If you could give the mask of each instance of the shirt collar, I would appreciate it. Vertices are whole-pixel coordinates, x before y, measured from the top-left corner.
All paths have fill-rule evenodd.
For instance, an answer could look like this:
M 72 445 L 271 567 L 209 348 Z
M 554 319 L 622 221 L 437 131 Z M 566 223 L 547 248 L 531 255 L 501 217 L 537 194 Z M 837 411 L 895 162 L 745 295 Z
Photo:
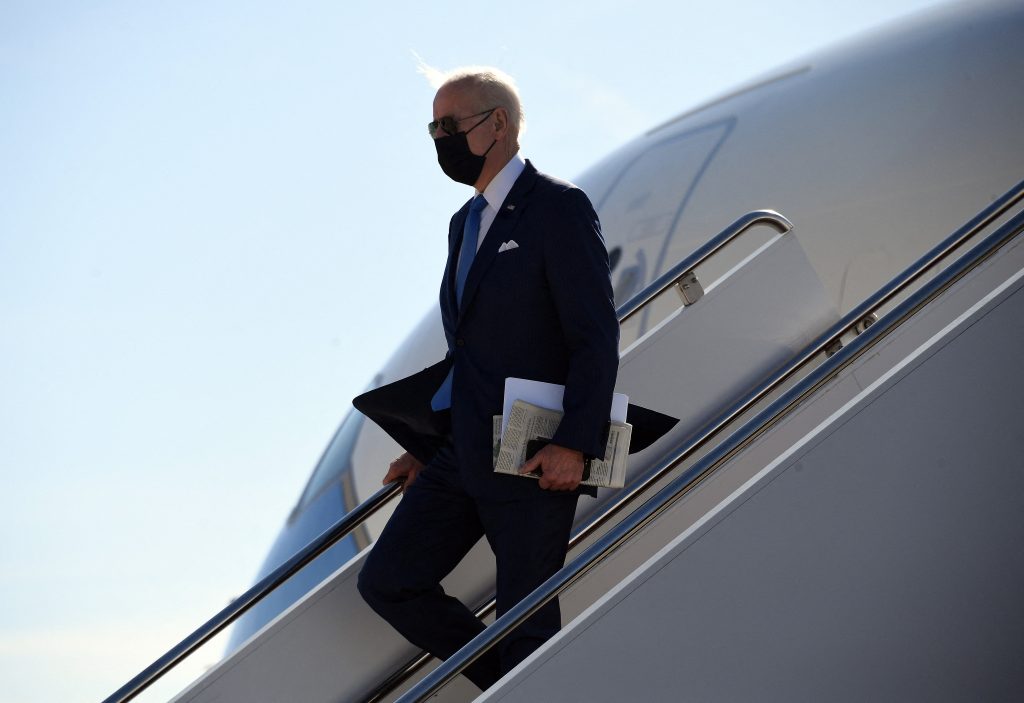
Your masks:
M 517 152 L 503 168 L 495 176 L 484 190 L 483 194 L 488 203 L 488 209 L 498 211 L 516 181 L 525 168 L 525 159 Z

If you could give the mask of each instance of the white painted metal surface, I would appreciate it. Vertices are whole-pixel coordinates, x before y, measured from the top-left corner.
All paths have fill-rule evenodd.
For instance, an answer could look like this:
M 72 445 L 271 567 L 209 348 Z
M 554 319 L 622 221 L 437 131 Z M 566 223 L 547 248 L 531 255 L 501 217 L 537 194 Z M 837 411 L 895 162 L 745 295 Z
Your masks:
M 802 250 L 797 233 L 776 236 L 735 271 L 711 285 L 697 303 L 676 310 L 623 352 L 615 390 L 628 394 L 632 402 L 680 419 L 673 431 L 638 457 L 631 457 L 631 470 L 661 455 L 667 447 L 674 446 L 751 389 L 839 319 L 839 314 Z
M 776 209 L 795 223 L 804 252 L 840 315 L 847 311 L 1024 176 L 1024 92 L 1017 88 L 1024 71 L 1024 54 L 1018 49 L 1024 32 L 1024 6 L 1015 1 L 946 7 L 776 71 L 779 80 L 755 81 L 756 87 L 689 113 L 627 144 L 576 179 L 597 205 L 609 249 L 623 250 L 613 277 L 619 304 L 745 212 L 763 208 Z M 380 373 L 384 384 L 436 362 L 445 352 L 436 311 L 431 311 Z M 354 450 L 356 501 L 375 492 L 388 464 L 401 450 L 371 423 L 366 423 Z M 743 237 L 747 247 L 733 245 L 697 272 L 703 282 L 715 281 L 760 243 L 751 232 Z M 672 296 L 665 296 L 623 331 L 623 349 L 678 306 Z M 672 370 L 651 368 L 652 378 Z
M 280 703 L 284 701 L 301 701 L 305 703 L 331 703 L 354 700 L 369 691 L 398 665 L 418 652 L 365 605 L 356 589 L 356 578 L 368 551 L 361 553 L 174 699 L 174 703 Z M 493 559 L 485 543 L 480 543 L 444 584 L 447 591 L 471 603 L 483 599 L 494 577 Z M 468 700 L 478 691 L 464 680 L 458 683 L 439 700 Z
M 1024 669 L 1018 656 L 1024 641 L 1024 607 L 1019 596 L 1024 583 L 1024 441 L 1018 426 L 1024 411 L 1024 377 L 1019 350 L 1024 344 L 1024 244 L 1019 242 L 934 304 L 765 438 L 722 470 L 732 474 L 728 494 L 720 486 L 702 489 L 661 521 L 672 523 L 666 534 L 677 533 L 659 553 L 478 701 L 749 700 L 784 701 L 937 700 L 1019 700 L 1024 691 Z M 586 670 L 587 675 L 567 677 L 564 672 Z
M 764 376 L 836 320 L 836 314 L 796 240 L 791 234 L 774 239 L 709 290 L 698 303 L 672 316 L 624 354 L 622 363 L 627 390 L 646 391 L 640 402 L 672 403 L 667 410 L 687 418 L 687 432 L 701 415 L 721 410 L 718 398 L 726 402 Z M 195 684 L 178 702 L 201 703 L 227 699 L 251 703 L 279 701 L 290 692 L 299 692 L 306 703 L 356 699 L 417 652 L 366 607 L 356 589 L 356 577 L 365 557 L 365 552 L 337 572 Z M 470 604 L 482 603 L 490 595 L 494 578 L 493 558 L 483 542 L 445 583 L 445 589 Z M 665 396 L 652 396 L 652 386 L 644 381 L 649 369 L 675 365 L 684 358 L 679 373 L 666 374 L 656 386 Z M 729 354 L 708 340 L 745 339 L 745 343 Z M 566 614 L 578 613 L 587 603 L 566 601 Z M 464 699 L 465 690 L 446 692 L 456 700 Z M 685 373 L 686 367 L 703 369 L 700 375 Z M 629 571 L 619 571 L 607 578 L 621 579 Z M 581 510 L 588 510 L 592 501 L 583 498 Z
M 1024 58 L 1018 47 L 1024 32 L 1024 5 L 1009 3 L 955 6 L 783 69 L 780 78 L 687 114 L 627 145 L 578 179 L 599 207 L 609 248 L 622 247 L 622 260 L 612 276 L 618 292 L 627 297 L 744 212 L 770 206 L 793 220 L 817 284 L 808 288 L 808 301 L 820 312 L 822 283 L 825 301 L 843 313 L 1024 175 L 1024 94 L 1018 89 Z M 413 651 L 364 607 L 353 589 L 358 558 L 273 622 L 178 699 L 184 701 L 349 700 Z M 687 512 L 659 522 L 632 547 L 563 599 L 568 618 L 578 613 L 743 482 L 742 472 L 711 481 L 686 503 Z M 354 502 L 376 490 L 387 465 L 401 450 L 377 428 L 366 422 L 353 449 Z M 436 361 L 445 352 L 438 319 L 432 311 L 382 370 L 381 383 L 390 382 Z M 451 588 L 472 603 L 483 597 L 492 563 L 486 554 L 453 574 Z M 659 385 L 679 373 L 674 353 L 658 351 L 645 371 Z M 702 281 L 714 281 L 750 252 L 740 247 L 698 271 Z M 627 345 L 669 313 L 670 302 L 623 334 Z M 834 386 L 825 397 L 841 395 L 836 389 L 854 388 L 874 362 L 869 360 Z M 749 305 L 771 302 L 739 296 L 721 315 L 741 321 Z M 734 378 L 699 369 L 721 388 L 720 408 L 735 391 Z M 764 341 L 722 324 L 717 334 L 740 346 Z M 470 695 L 465 689 L 444 694 L 457 701 Z M 678 317 L 697 317 L 702 301 Z M 380 531 L 385 515 L 371 523 L 371 536 Z M 767 439 L 757 451 L 782 451 Z M 818 410 L 809 407 L 797 415 L 809 420 Z M 745 319 L 748 331 L 757 329 L 756 319 Z M 633 375 L 627 359 L 623 380 Z M 727 341 L 709 336 L 708 345 Z

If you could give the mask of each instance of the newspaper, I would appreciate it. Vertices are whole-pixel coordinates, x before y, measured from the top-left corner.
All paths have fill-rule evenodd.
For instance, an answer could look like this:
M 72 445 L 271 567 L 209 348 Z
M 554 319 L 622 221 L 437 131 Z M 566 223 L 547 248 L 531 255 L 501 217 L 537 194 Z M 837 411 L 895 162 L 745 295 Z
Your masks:
M 562 412 L 545 408 L 517 399 L 512 405 L 502 434 L 503 415 L 493 416 L 494 472 L 538 478 L 535 474 L 520 474 L 519 470 L 527 460 L 527 449 L 531 440 L 553 438 L 562 417 Z M 580 483 L 590 486 L 621 488 L 624 484 L 632 426 L 626 423 L 610 422 L 604 458 L 590 461 L 590 474 Z

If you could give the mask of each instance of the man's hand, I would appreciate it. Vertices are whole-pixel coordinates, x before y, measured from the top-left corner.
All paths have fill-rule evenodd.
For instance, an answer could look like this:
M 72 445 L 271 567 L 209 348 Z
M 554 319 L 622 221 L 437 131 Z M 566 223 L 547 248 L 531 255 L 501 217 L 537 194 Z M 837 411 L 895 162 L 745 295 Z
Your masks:
M 566 491 L 576 489 L 582 479 L 584 464 L 582 452 L 552 444 L 548 444 L 540 450 L 520 468 L 520 473 L 525 474 L 541 468 L 541 476 L 539 480 L 540 487 L 547 490 Z
M 386 485 L 400 479 L 404 479 L 402 483 L 402 493 L 414 482 L 419 472 L 423 469 L 424 465 L 410 454 L 406 452 L 395 460 L 389 465 L 389 469 L 382 482 Z

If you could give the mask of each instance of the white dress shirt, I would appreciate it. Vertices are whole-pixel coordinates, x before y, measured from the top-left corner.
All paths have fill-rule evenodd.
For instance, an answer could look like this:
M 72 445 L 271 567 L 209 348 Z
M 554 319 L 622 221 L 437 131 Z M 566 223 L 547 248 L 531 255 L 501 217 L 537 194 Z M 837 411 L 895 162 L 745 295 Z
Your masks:
M 525 168 L 525 159 L 517 152 L 495 177 L 491 181 L 483 191 L 483 195 L 487 201 L 487 205 L 481 212 L 480 229 L 477 241 L 477 251 L 478 251 L 489 229 L 515 182 Z

